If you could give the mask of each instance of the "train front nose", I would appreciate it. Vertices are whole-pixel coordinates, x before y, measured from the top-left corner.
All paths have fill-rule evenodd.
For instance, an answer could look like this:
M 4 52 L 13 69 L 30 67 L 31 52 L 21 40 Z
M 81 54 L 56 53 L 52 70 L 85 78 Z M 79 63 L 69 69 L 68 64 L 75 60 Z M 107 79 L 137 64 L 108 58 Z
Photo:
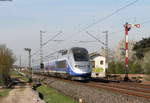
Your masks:
M 91 71 L 91 67 L 89 63 L 76 63 L 74 66 L 75 71 L 78 73 L 84 74 L 92 72 Z

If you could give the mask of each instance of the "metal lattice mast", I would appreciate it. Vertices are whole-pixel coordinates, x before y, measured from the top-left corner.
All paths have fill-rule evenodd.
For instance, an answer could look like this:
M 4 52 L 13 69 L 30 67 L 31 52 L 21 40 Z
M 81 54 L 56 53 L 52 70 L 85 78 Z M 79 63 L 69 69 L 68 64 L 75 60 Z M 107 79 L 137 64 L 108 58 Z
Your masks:
M 108 60 L 109 62 L 108 57 L 108 31 L 107 30 L 102 32 L 102 33 L 105 33 L 105 37 L 106 35 L 105 40 L 105 65 L 107 75 L 108 73 Z
M 42 34 L 46 32 L 44 31 L 40 31 L 40 63 L 42 66 L 43 62 L 43 41 Z
M 29 55 L 28 60 L 29 58 L 29 61 L 28 66 L 30 70 L 31 68 L 31 48 L 25 48 L 25 51 L 28 51 Z
M 31 48 L 24 48 L 26 52 L 27 50 L 29 54 L 29 69 L 31 74 L 30 79 L 31 80 L 32 80 L 33 74 L 33 69 L 31 67 Z
M 21 63 L 22 63 L 21 60 L 21 55 L 20 57 L 20 71 L 21 69 L 22 64 Z
M 106 31 L 102 32 L 106 34 L 105 43 L 105 53 L 106 63 L 108 63 L 108 31 Z
M 31 70 L 31 49 L 29 49 L 29 67 Z

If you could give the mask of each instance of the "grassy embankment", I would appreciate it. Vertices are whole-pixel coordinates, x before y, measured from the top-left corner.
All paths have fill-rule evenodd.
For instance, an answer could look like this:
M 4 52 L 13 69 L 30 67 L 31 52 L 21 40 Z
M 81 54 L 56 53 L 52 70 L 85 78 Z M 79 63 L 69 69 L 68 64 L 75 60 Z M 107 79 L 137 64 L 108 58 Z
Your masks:
M 7 96 L 9 93 L 9 91 L 12 89 L 0 89 L 0 98 L 3 97 Z
M 42 93 L 43 100 L 47 103 L 80 103 L 72 99 L 71 98 L 64 95 L 60 93 L 54 89 L 48 87 L 44 85 L 43 85 L 39 87 L 38 86 L 37 90 L 41 95 Z
M 12 70 L 14 71 L 11 71 L 10 76 L 11 74 L 11 78 L 17 78 L 19 81 L 26 82 L 28 81 L 28 78 L 23 76 L 16 71 Z

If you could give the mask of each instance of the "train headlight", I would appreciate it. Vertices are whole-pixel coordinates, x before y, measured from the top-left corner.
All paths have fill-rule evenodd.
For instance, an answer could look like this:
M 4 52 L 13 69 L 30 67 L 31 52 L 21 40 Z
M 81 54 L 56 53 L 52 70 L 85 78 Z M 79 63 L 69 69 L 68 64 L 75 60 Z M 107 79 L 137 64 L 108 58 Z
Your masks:
M 79 68 L 90 68 L 90 65 L 74 65 L 74 67 Z

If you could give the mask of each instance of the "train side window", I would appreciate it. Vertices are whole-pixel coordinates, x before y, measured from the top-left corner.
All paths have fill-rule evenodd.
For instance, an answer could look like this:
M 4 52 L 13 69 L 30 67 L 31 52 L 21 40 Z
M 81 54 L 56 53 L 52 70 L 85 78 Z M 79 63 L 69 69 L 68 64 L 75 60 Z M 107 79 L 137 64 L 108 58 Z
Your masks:
M 104 63 L 103 59 L 102 61 L 101 59 L 100 64 L 103 65 Z
M 66 68 L 67 67 L 66 62 L 66 60 L 61 60 L 63 61 L 57 61 L 56 64 L 57 68 Z

